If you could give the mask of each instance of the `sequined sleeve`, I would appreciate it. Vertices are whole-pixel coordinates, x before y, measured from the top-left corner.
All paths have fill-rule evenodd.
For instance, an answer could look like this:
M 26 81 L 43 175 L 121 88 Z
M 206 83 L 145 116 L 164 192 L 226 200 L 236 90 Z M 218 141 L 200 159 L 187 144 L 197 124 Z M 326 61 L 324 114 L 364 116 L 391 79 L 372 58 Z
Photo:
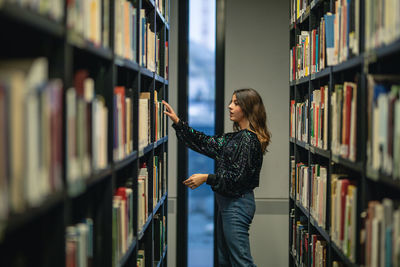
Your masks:
M 176 135 L 179 140 L 184 142 L 186 146 L 197 152 L 198 152 L 214 159 L 218 159 L 220 154 L 221 154 L 222 148 L 226 142 L 224 136 L 209 136 L 205 134 L 190 127 L 187 123 L 181 120 L 176 124 L 171 125 L 176 131 Z
M 214 191 L 230 197 L 238 197 L 242 194 L 248 192 L 259 185 L 259 175 L 263 159 L 259 141 L 255 135 L 248 131 L 243 131 L 238 139 L 231 142 L 225 147 L 225 151 L 223 159 L 217 163 L 216 173 L 208 175 L 207 184 L 211 185 L 213 191 Z

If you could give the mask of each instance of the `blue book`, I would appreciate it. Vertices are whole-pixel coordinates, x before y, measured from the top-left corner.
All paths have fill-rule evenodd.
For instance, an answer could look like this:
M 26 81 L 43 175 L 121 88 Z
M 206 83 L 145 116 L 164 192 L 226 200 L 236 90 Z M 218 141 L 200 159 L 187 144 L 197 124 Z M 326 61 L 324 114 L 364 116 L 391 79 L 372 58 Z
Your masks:
M 328 66 L 333 65 L 335 64 L 334 55 L 334 23 L 335 15 L 330 13 L 328 13 L 324 15 L 325 21 L 325 30 L 326 50 L 326 56 L 327 64 Z

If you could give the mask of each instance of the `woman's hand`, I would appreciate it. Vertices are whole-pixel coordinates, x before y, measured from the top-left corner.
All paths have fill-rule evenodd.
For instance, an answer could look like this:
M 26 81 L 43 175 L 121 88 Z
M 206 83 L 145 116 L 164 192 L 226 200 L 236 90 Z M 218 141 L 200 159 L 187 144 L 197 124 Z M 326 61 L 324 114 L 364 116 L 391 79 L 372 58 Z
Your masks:
M 183 181 L 183 185 L 184 184 L 193 190 L 194 189 L 195 189 L 201 185 L 205 182 L 207 181 L 208 175 L 209 174 L 193 174 L 192 176 L 187 179 L 188 180 Z
M 162 102 L 165 106 L 167 110 L 163 112 L 167 115 L 168 115 L 171 120 L 176 124 L 179 122 L 179 119 L 176 114 L 172 108 L 167 102 L 163 100 Z

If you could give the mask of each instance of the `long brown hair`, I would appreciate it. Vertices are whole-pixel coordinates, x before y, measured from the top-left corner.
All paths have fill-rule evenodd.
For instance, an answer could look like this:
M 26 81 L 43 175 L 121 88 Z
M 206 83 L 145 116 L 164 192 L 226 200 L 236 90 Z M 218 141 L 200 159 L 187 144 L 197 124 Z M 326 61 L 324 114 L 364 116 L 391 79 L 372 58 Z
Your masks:
M 250 89 L 239 89 L 234 91 L 233 95 L 236 95 L 236 99 L 244 114 L 244 116 L 249 120 L 250 129 L 256 133 L 259 140 L 261 144 L 262 151 L 264 154 L 268 151 L 267 148 L 270 142 L 271 138 L 271 134 L 267 126 L 267 117 L 264 105 L 262 99 L 256 90 L 249 88 Z M 241 129 L 240 128 L 237 122 L 234 122 L 233 128 L 237 131 Z

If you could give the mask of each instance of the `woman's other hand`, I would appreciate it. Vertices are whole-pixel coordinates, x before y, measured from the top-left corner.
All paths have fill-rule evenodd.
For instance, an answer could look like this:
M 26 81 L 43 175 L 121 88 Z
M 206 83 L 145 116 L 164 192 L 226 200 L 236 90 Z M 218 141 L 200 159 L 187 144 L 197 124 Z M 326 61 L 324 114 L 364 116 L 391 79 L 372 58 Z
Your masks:
M 207 181 L 208 175 L 209 174 L 193 174 L 192 176 L 187 179 L 188 180 L 183 181 L 183 185 L 184 184 L 193 190 L 194 189 L 195 189 L 201 185 L 205 182 Z
M 166 107 L 166 111 L 163 112 L 167 115 L 168 115 L 171 120 L 176 124 L 179 122 L 179 118 L 178 117 L 171 106 L 165 101 L 163 100 L 162 102 L 165 106 Z

